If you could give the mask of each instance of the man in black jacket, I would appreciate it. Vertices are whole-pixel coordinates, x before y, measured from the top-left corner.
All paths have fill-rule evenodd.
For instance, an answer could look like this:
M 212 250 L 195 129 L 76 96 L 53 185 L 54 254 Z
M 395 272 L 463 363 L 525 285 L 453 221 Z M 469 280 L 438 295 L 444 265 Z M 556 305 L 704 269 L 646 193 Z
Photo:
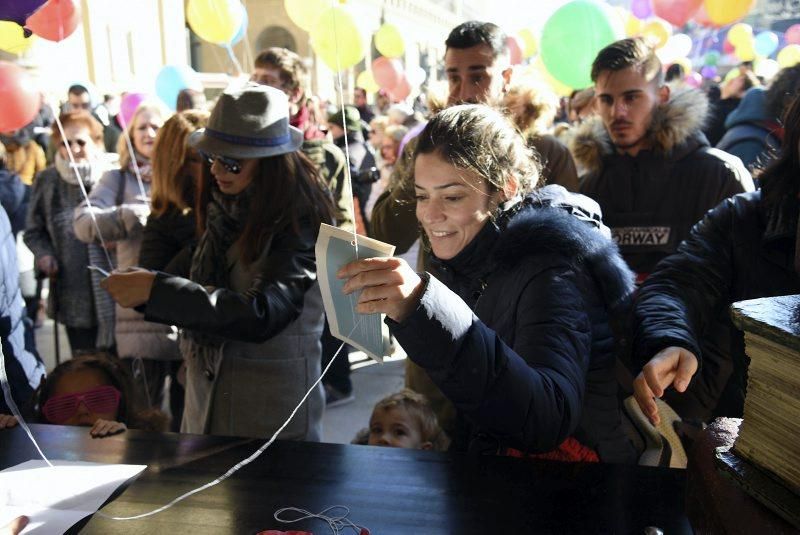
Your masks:
M 609 226 L 622 254 L 641 282 L 662 258 L 673 252 L 705 212 L 727 197 L 753 189 L 752 178 L 736 158 L 711 148 L 700 130 L 708 110 L 708 102 L 700 91 L 687 90 L 670 97 L 670 88 L 663 83 L 662 64 L 642 39 L 623 39 L 602 49 L 593 63 L 591 76 L 594 82 L 598 116 L 582 125 L 572 142 L 573 155 L 587 172 L 581 179 L 581 192 L 596 200 L 601 206 L 605 223 Z
M 781 156 L 761 175 L 762 189 L 725 200 L 696 225 L 676 253 L 664 259 L 640 289 L 635 307 L 637 324 L 635 343 L 636 355 L 650 360 L 634 382 L 636 398 L 645 414 L 656 424 L 659 417 L 653 398 L 663 396 L 686 415 L 704 420 L 717 415 L 738 416 L 742 414 L 748 360 L 745 354 L 743 335 L 733 327 L 729 315 L 729 305 L 736 301 L 761 297 L 800 293 L 800 258 L 797 243 L 800 179 L 800 98 L 795 98 L 785 117 L 786 132 Z M 702 370 L 696 374 L 702 361 Z

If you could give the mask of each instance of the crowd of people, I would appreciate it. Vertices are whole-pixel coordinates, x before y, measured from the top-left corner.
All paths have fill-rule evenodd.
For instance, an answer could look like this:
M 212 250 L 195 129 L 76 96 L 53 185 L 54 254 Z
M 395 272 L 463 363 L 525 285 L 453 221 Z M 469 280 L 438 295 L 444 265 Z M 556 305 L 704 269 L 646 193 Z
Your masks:
M 327 106 L 310 92 L 304 62 L 291 50 L 270 47 L 256 57 L 250 81 L 230 86 L 210 105 L 196 94 L 184 94 L 174 115 L 155 102 L 143 101 L 123 131 L 105 107 L 92 107 L 88 89 L 75 85 L 50 132 L 45 111 L 32 125 L 2 136 L 0 239 L 3 274 L 0 332 L 13 401 L 24 415 L 45 423 L 89 426 L 96 437 L 121 432 L 127 427 L 264 438 L 276 431 L 341 347 L 324 318 L 314 247 L 322 222 L 395 244 L 398 257 L 360 260 L 338 268 L 346 294 L 356 293 L 359 314 L 385 313 L 390 333 L 407 355 L 405 391 L 387 394 L 353 443 L 593 462 L 638 463 L 647 444 L 623 400 L 631 395 L 656 433 L 675 434 L 661 424 L 665 406 L 687 423 L 700 426 L 717 416 L 742 416 L 748 366 L 741 333 L 732 326 L 727 307 L 736 300 L 800 292 L 797 222 L 800 185 L 800 66 L 783 69 L 771 82 L 758 79 L 748 64 L 720 87 L 688 88 L 639 37 L 617 41 L 600 50 L 590 69 L 593 85 L 560 102 L 546 87 L 512 69 L 506 36 L 494 23 L 469 21 L 455 27 L 445 41 L 446 94 L 430 94 L 413 107 L 378 94 L 373 107 L 365 90 L 355 87 L 350 104 Z M 49 281 L 47 314 L 65 327 L 74 357 L 47 373 L 31 336 L 40 302 L 35 290 L 24 300 L 14 252 L 18 232 L 35 257 L 36 273 Z M 354 398 L 346 350 L 279 437 L 294 440 L 321 440 L 323 410 Z M 0 400 L 0 429 L 17 423 L 5 401 Z

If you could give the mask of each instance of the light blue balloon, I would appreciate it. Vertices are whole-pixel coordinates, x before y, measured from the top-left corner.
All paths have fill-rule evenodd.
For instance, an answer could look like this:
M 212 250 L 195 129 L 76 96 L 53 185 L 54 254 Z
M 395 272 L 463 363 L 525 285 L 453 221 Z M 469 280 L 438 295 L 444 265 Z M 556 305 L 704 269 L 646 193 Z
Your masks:
M 177 66 L 173 65 L 165 65 L 159 72 L 156 78 L 155 86 L 157 95 L 173 112 L 176 108 L 178 95 L 181 90 L 189 88 L 193 88 L 197 89 L 201 87 L 198 75 L 191 67 L 184 65 Z
M 754 48 L 757 54 L 763 56 L 767 57 L 773 54 L 777 49 L 779 45 L 779 38 L 773 31 L 763 31 L 756 35 Z
M 242 15 L 240 27 L 229 43 L 223 43 L 218 45 L 224 47 L 232 46 L 239 43 L 246 35 L 249 22 L 249 20 L 246 8 L 244 4 L 240 4 L 241 11 Z

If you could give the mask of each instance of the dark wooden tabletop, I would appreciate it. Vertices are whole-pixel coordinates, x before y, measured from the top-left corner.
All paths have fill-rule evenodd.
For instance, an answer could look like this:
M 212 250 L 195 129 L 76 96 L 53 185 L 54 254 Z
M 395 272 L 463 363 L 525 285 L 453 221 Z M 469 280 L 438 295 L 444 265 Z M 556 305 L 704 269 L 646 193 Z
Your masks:
M 331 505 L 345 505 L 351 510 L 349 519 L 370 529 L 371 534 L 604 533 L 642 533 L 651 525 L 669 534 L 692 532 L 684 511 L 685 473 L 678 470 L 617 465 L 573 464 L 486 456 L 478 457 L 422 451 L 320 443 L 277 442 L 257 460 L 223 483 L 196 495 L 155 516 L 135 521 L 112 521 L 96 515 L 81 525 L 81 533 L 254 533 L 268 529 L 303 529 L 319 535 L 330 533 L 327 525 L 315 519 L 285 526 L 272 518 L 278 508 L 293 506 L 317 512 Z M 151 510 L 213 479 L 256 450 L 263 443 L 247 439 L 132 431 L 102 439 L 90 439 L 87 428 L 35 425 L 31 428 L 49 458 L 111 463 L 148 464 L 148 468 L 102 510 L 114 516 L 131 516 Z M 0 431 L 0 469 L 37 458 L 36 451 L 20 427 Z

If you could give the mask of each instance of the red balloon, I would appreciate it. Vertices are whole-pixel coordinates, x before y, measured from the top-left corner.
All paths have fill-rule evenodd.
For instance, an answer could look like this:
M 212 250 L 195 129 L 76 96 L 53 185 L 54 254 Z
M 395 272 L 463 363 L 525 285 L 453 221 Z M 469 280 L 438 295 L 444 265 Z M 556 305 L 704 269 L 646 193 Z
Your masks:
M 4 61 L 0 61 L 0 132 L 4 133 L 16 130 L 30 123 L 35 117 L 41 107 L 41 96 L 34 82 L 33 78 L 18 65 Z
M 81 21 L 81 15 L 80 6 L 73 0 L 48 0 L 44 6 L 26 20 L 26 26 L 35 34 L 47 40 L 58 42 L 64 39 L 73 33 Z
M 723 43 L 723 53 L 726 54 L 733 54 L 735 51 L 735 46 L 726 38 Z
M 404 75 L 404 70 L 401 62 L 396 59 L 391 59 L 384 57 L 379 57 L 372 61 L 372 70 L 374 78 L 379 87 L 390 90 L 399 84 Z
M 390 98 L 395 102 L 399 102 L 404 100 L 410 95 L 411 91 L 411 87 L 405 76 L 403 75 L 400 81 L 396 86 L 389 90 Z
M 508 36 L 506 42 L 509 50 L 510 58 L 510 65 L 516 65 L 522 63 L 523 57 L 523 52 L 524 46 L 516 36 Z
M 676 26 L 680 27 L 686 24 L 698 10 L 703 3 L 703 0 L 652 0 L 653 8 L 656 15 Z

